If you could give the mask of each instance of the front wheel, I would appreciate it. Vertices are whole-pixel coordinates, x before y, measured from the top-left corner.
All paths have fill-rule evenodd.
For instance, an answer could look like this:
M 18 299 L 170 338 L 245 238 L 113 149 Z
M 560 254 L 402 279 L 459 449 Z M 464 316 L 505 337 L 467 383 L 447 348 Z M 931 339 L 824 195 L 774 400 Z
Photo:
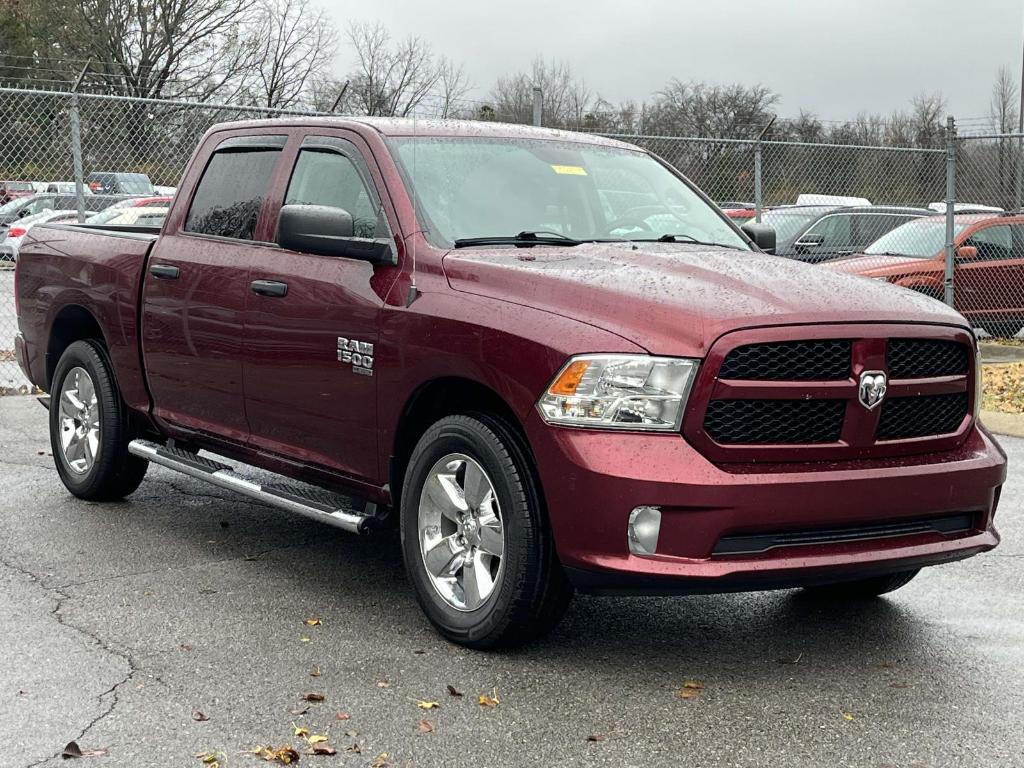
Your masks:
M 106 501 L 120 499 L 134 491 L 140 485 L 149 463 L 127 453 L 131 435 L 127 410 L 121 398 L 106 351 L 95 341 L 84 340 L 72 343 L 62 355 L 56 367 L 52 383 L 49 422 L 52 452 L 59 476 L 70 492 L 80 498 L 96 501 Z
M 904 586 L 908 583 L 918 574 L 920 569 L 912 570 L 852 581 L 809 587 L 805 590 L 811 596 L 831 599 L 865 599 L 879 596 L 891 592 Z
M 448 416 L 429 428 L 413 450 L 405 475 L 401 496 L 401 532 L 404 563 L 420 604 L 431 623 L 449 640 L 469 647 L 484 648 L 519 645 L 550 631 L 562 616 L 573 591 L 555 555 L 553 541 L 526 450 L 513 430 L 500 420 L 484 414 Z

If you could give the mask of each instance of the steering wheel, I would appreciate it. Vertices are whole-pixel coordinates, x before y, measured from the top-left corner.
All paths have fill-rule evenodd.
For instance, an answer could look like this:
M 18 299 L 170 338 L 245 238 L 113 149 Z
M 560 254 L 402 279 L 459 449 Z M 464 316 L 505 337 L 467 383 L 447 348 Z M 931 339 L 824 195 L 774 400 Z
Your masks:
M 608 234 L 618 229 L 631 228 L 653 233 L 654 229 L 645 220 L 656 214 L 666 214 L 678 219 L 677 215 L 666 205 L 644 205 L 631 208 L 608 224 L 607 229 Z

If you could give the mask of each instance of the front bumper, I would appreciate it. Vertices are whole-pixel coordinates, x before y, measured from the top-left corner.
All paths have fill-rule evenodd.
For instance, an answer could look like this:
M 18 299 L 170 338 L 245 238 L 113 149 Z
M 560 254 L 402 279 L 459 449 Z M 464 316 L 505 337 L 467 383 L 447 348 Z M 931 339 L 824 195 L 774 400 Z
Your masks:
M 995 507 L 1006 472 L 1005 455 L 991 436 L 976 426 L 958 448 L 947 452 L 893 459 L 798 463 L 716 465 L 707 460 L 679 435 L 613 433 L 549 427 L 536 415 L 527 422 L 527 434 L 536 458 L 560 560 L 577 586 L 586 591 L 641 593 L 727 591 L 776 588 L 854 579 L 961 559 L 994 548 L 1000 539 L 992 524 Z M 714 554 L 722 536 L 864 525 L 968 512 L 972 522 L 969 530 L 949 535 L 934 532 L 858 540 L 776 547 L 758 554 Z M 629 512 L 638 505 L 659 506 L 663 514 L 656 555 L 631 555 L 626 541 Z

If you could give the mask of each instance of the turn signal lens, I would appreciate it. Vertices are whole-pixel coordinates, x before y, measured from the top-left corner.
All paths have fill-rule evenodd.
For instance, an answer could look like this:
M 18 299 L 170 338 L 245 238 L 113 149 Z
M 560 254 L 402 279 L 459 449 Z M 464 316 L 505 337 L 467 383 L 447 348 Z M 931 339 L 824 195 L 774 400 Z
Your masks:
M 583 377 L 591 363 L 589 360 L 575 360 L 563 369 L 549 389 L 549 393 L 557 395 L 574 395 Z

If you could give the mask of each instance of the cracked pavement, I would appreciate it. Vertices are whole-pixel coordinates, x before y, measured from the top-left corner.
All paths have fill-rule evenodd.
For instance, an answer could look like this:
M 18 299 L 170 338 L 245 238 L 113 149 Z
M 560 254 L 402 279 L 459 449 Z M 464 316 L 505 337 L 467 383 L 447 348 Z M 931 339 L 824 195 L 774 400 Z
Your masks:
M 793 592 L 648 599 L 578 598 L 553 636 L 524 650 L 494 655 L 468 651 L 440 641 L 423 618 L 405 582 L 394 535 L 362 539 L 228 494 L 156 467 L 128 502 L 102 505 L 74 500 L 61 486 L 47 454 L 46 412 L 31 397 L 0 398 L 0 754 L 3 767 L 61 766 L 60 750 L 73 739 L 84 749 L 107 748 L 109 756 L 84 759 L 85 766 L 202 766 L 195 753 L 218 750 L 222 766 L 266 765 L 245 751 L 259 744 L 298 744 L 292 723 L 329 735 L 337 757 L 303 756 L 300 765 L 367 765 L 383 751 L 396 766 L 602 765 L 821 766 L 1024 766 L 1024 721 L 1019 704 L 1024 681 L 1023 485 L 1016 467 L 1024 458 L 1024 440 L 1003 438 L 1012 465 L 997 521 L 1005 540 L 996 552 L 926 572 L 886 600 L 822 606 Z M 673 695 L 688 678 L 706 686 L 695 699 L 682 701 Z M 501 704 L 482 708 L 475 697 L 496 690 Z M 325 694 L 324 704 L 306 704 L 299 699 L 308 690 Z M 437 700 L 442 708 L 426 712 L 415 706 L 419 699 Z M 417 725 L 425 717 L 435 732 L 420 734 Z M 466 693 L 461 699 L 447 695 L 448 684 Z M 361 754 L 342 752 L 356 742 Z

